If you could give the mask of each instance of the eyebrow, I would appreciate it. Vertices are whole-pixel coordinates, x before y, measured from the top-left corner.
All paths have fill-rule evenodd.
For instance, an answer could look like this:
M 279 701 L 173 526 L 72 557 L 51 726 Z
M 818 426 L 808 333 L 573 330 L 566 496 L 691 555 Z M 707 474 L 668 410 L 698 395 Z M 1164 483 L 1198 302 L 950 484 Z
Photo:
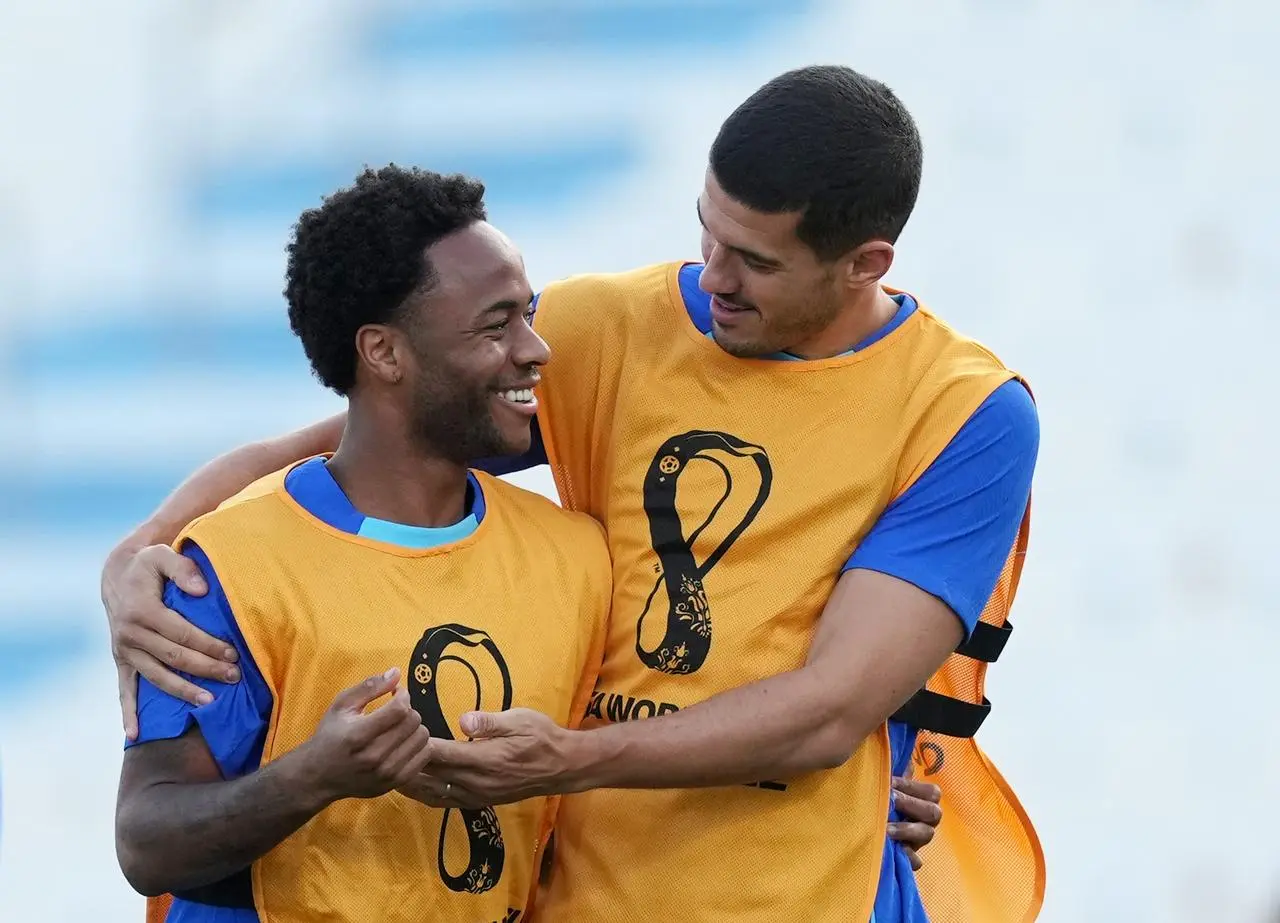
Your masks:
M 768 268 L 779 269 L 784 268 L 784 263 L 774 258 L 767 257 L 757 252 L 728 244 L 721 243 L 721 245 L 734 252 Z M 710 231 L 701 215 L 700 200 L 695 200 L 695 208 L 699 222 L 704 229 Z

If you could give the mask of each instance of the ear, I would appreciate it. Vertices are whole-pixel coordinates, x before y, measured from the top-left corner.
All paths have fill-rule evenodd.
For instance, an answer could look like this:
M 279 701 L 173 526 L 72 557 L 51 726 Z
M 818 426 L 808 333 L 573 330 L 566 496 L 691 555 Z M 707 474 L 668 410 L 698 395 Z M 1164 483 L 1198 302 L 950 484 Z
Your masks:
M 892 265 L 895 251 L 892 244 L 881 240 L 873 240 L 861 245 L 845 257 L 844 275 L 847 285 L 852 288 L 865 288 L 877 284 L 888 272 Z
M 387 325 L 369 324 L 358 329 L 355 340 L 358 363 L 363 366 L 375 379 L 387 384 L 395 384 L 401 381 L 405 373 L 404 364 L 407 358 L 407 350 L 400 331 Z

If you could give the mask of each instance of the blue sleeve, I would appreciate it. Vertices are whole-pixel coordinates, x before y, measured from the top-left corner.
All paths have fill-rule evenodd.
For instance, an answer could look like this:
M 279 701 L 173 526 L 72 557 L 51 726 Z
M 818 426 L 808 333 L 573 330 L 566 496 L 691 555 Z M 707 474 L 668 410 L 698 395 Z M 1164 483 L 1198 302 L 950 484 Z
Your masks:
M 489 458 L 479 460 L 472 463 L 472 467 L 482 470 L 491 475 L 498 476 L 524 470 L 549 463 L 545 447 L 536 416 L 531 425 L 532 440 L 530 449 L 521 455 Z M 534 296 L 532 307 L 535 313 L 540 292 Z
M 136 741 L 126 743 L 126 748 L 151 741 L 181 737 L 193 725 L 198 726 L 224 777 L 228 779 L 246 774 L 259 766 L 273 702 L 270 690 L 257 667 L 236 622 L 225 594 L 207 556 L 198 546 L 188 542 L 182 553 L 197 564 L 209 585 L 208 593 L 202 597 L 190 596 L 170 582 L 166 584 L 163 596 L 165 604 L 205 632 L 233 645 L 239 654 L 240 682 L 229 684 L 180 674 L 185 678 L 213 694 L 213 702 L 202 706 L 193 706 L 162 691 L 145 679 L 139 679 L 138 700 L 139 735 Z
M 1017 380 L 1003 384 L 981 405 L 918 480 L 886 509 L 843 567 L 877 571 L 905 580 L 947 603 L 964 625 L 967 636 L 973 629 L 998 580 L 1025 513 L 1039 446 L 1039 424 L 1035 405 L 1026 389 Z

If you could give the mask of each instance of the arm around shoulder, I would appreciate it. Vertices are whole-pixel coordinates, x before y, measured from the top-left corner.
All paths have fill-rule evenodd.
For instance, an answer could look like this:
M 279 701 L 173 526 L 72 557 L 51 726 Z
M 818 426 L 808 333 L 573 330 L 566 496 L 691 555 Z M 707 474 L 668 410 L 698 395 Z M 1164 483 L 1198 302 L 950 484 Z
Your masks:
M 150 518 L 117 545 L 106 560 L 101 577 L 101 596 L 110 627 L 113 654 L 119 669 L 120 698 L 126 735 L 136 736 L 136 684 L 139 673 L 163 689 L 196 704 L 201 690 L 176 675 L 174 669 L 209 679 L 221 678 L 236 655 L 233 648 L 198 630 L 161 603 L 161 592 L 167 580 L 196 596 L 208 589 L 197 567 L 168 547 L 187 523 L 208 512 L 253 481 L 302 458 L 335 449 L 345 424 L 345 413 L 284 436 L 242 446 L 205 465 L 185 481 Z
M 335 450 L 342 435 L 346 417 L 345 412 L 290 433 L 240 446 L 210 461 L 191 475 L 136 529 L 117 546 L 117 550 L 136 551 L 148 545 L 172 543 L 185 524 L 208 512 L 256 480 L 304 458 Z

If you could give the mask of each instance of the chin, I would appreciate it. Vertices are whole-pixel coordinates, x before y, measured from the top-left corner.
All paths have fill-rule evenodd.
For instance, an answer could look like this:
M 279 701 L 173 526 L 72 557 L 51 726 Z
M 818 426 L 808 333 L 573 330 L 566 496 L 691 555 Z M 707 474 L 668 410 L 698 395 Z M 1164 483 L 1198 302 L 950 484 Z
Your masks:
M 526 430 L 522 437 L 514 438 L 504 439 L 502 451 L 498 454 L 508 456 L 518 456 L 528 452 L 532 444 L 532 437 L 530 432 Z
M 713 338 L 714 342 L 724 351 L 737 358 L 757 358 L 769 355 L 777 351 L 771 347 L 765 346 L 755 341 L 730 339 L 717 331 Z
M 501 457 L 522 455 L 529 450 L 532 444 L 532 431 L 531 424 L 526 424 L 521 427 L 495 427 L 491 433 L 491 444 L 493 451 L 489 453 L 490 457 Z

